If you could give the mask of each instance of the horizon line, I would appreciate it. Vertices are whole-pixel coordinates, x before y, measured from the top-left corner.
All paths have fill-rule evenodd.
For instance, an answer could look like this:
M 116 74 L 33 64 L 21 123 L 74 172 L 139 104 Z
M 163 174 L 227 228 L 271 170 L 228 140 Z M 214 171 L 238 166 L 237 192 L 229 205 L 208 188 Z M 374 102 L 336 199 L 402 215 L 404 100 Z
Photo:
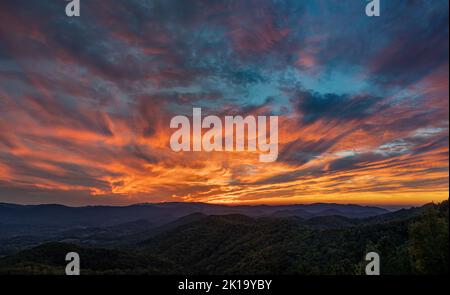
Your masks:
M 420 207 L 429 204 L 438 204 L 445 201 L 449 201 L 447 199 L 436 202 L 435 201 L 429 202 L 425 202 L 422 204 L 387 204 L 347 203 L 325 202 L 316 202 L 298 203 L 276 204 L 269 204 L 265 203 L 255 204 L 229 203 L 198 202 L 182 201 L 176 201 L 148 202 L 144 202 L 125 204 L 81 204 L 77 205 L 75 204 L 53 203 L 22 203 L 6 202 L 0 201 L 0 205 L 34 206 L 39 206 L 52 205 L 68 207 L 72 208 L 91 207 L 127 207 L 141 205 L 152 205 L 175 204 L 199 204 L 216 206 L 235 207 L 243 207 L 241 206 L 249 207 L 266 206 L 270 207 L 283 206 L 294 206 L 303 205 L 307 206 L 310 205 L 323 204 L 338 205 L 349 206 L 354 205 L 364 207 L 376 207 L 385 209 L 394 208 L 400 209 L 405 208 Z

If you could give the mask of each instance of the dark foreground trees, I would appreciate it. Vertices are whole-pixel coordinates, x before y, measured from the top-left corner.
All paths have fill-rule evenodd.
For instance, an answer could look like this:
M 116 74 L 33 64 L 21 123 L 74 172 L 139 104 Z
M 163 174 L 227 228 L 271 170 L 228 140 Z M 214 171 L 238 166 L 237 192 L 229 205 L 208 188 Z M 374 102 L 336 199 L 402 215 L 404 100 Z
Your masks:
M 412 223 L 409 228 L 410 242 L 410 246 L 409 250 L 411 257 L 411 263 L 414 272 L 421 274 L 433 274 L 448 273 L 449 255 L 449 239 L 448 212 L 446 217 L 445 212 L 441 213 L 435 208 L 428 208 L 423 215 L 418 221 Z

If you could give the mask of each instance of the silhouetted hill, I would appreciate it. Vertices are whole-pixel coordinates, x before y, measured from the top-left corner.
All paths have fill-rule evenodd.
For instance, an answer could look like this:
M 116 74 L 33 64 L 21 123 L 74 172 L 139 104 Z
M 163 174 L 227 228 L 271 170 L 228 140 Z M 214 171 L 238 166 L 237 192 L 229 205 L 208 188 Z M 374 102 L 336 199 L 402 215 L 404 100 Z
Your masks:
M 150 221 L 156 224 L 162 224 L 180 217 L 183 213 L 178 212 L 150 205 L 112 206 L 69 207 L 60 205 L 22 205 L 0 204 L 0 223 L 7 224 L 22 225 L 37 224 L 41 226 L 56 226 L 60 227 L 81 226 L 110 226 L 142 219 Z
M 31 249 L 23 251 L 11 257 L 0 259 L 0 274 L 65 274 L 65 267 L 67 263 L 65 259 L 66 254 L 70 252 L 77 252 L 80 256 L 80 263 L 83 274 L 163 274 L 180 273 L 181 270 L 172 263 L 150 254 L 146 254 L 135 252 L 132 253 L 123 251 L 107 249 L 81 247 L 76 245 L 65 243 L 47 243 Z
M 178 225 L 186 223 L 191 218 L 199 218 L 200 216 L 215 215 L 240 214 L 252 217 L 292 217 L 310 219 L 318 216 L 339 215 L 337 216 L 356 217 L 371 216 L 386 213 L 386 210 L 375 207 L 319 203 L 306 205 L 294 205 L 272 206 L 263 205 L 251 206 L 229 206 L 199 203 L 188 203 L 172 202 L 170 203 L 139 204 L 128 206 L 102 206 L 70 207 L 59 205 L 21 205 L 0 203 L 0 257 L 50 241 L 58 241 L 102 247 L 129 246 L 140 242 L 144 239 L 166 231 Z M 329 222 L 316 227 L 328 227 L 332 224 Z
M 320 216 L 311 218 L 306 220 L 302 220 L 301 223 L 302 224 L 309 227 L 321 229 L 337 228 L 348 227 L 358 225 L 363 223 L 362 219 L 357 219 L 336 215 L 330 215 L 326 216 Z
M 324 204 L 269 206 L 262 205 L 254 206 L 230 206 L 199 203 L 170 203 L 148 204 L 139 204 L 128 206 L 102 206 L 70 207 L 59 205 L 19 205 L 0 203 L 0 224 L 13 225 L 35 225 L 52 227 L 70 227 L 74 226 L 83 227 L 110 226 L 133 221 L 140 219 L 146 220 L 156 225 L 161 225 L 175 220 L 183 216 L 195 213 L 201 213 L 207 215 L 241 214 L 253 217 L 269 215 L 275 215 L 308 217 L 328 215 L 340 215 L 350 217 L 367 217 L 387 213 L 387 210 L 379 208 L 354 205 Z
M 345 218 L 333 216 L 319 217 L 315 220 L 300 221 L 292 218 L 265 218 L 255 219 L 240 215 L 228 215 L 226 216 L 210 216 L 197 222 L 190 223 L 154 237 L 141 245 L 147 252 L 156 253 L 177 264 L 184 266 L 186 272 L 192 274 L 327 274 L 340 273 L 350 274 L 358 272 L 356 268 L 361 260 L 369 244 L 375 244 L 383 237 L 388 237 L 389 242 L 393 244 L 404 244 L 407 240 L 407 222 L 403 221 L 386 225 L 357 225 Z M 334 222 L 336 219 L 347 224 L 337 226 Z M 323 226 L 323 219 L 333 224 Z M 393 269 L 393 273 L 402 271 Z

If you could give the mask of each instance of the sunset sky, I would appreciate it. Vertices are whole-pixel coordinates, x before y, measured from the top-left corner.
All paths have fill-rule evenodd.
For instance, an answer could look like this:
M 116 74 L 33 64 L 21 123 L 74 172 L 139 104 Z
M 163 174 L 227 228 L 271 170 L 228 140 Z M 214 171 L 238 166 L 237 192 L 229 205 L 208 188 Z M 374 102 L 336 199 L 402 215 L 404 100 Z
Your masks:
M 416 205 L 449 198 L 449 110 L 448 1 L 382 1 L 381 16 L 369 18 L 365 14 L 366 1 L 195 0 L 127 1 L 81 0 L 81 16 L 69 18 L 65 14 L 66 0 L 1 0 L 0 5 L 0 202 L 33 204 L 54 203 L 73 205 L 98 204 L 126 204 L 146 202 L 187 201 L 239 204 L 280 204 L 326 202 L 386 205 Z M 279 156 L 275 163 L 260 163 L 256 152 L 175 152 L 170 149 L 170 119 L 177 115 L 191 116 L 193 107 L 200 107 L 205 115 L 279 115 Z

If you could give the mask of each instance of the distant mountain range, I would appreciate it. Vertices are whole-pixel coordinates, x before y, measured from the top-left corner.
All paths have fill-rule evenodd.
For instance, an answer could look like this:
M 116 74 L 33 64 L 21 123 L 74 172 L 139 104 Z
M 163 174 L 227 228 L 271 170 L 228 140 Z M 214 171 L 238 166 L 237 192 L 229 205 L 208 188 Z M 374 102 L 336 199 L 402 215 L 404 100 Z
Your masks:
M 0 203 L 0 256 L 9 254 L 24 248 L 34 246 L 47 241 L 64 241 L 92 245 L 111 246 L 128 245 L 134 243 L 185 223 L 204 216 L 238 214 L 255 218 L 262 217 L 294 217 L 304 219 L 333 215 L 349 218 L 361 218 L 380 215 L 388 212 L 387 210 L 375 207 L 369 207 L 354 205 L 345 205 L 320 203 L 307 205 L 268 206 L 264 205 L 252 206 L 230 206 L 199 203 L 174 203 L 137 204 L 128 206 L 99 206 L 71 207 L 60 205 L 21 205 Z
M 263 205 L 251 206 L 230 206 L 201 203 L 184 203 L 175 202 L 171 203 L 139 204 L 127 206 L 101 206 L 69 207 L 61 205 L 20 205 L 0 203 L 0 224 L 15 225 L 31 225 L 65 227 L 78 226 L 86 227 L 99 226 L 110 226 L 128 222 L 132 222 L 140 219 L 145 220 L 155 225 L 161 225 L 193 213 L 201 213 L 207 215 L 241 214 L 253 217 L 271 216 L 280 217 L 295 216 L 305 218 L 321 216 L 337 215 L 352 218 L 363 218 L 388 213 L 389 211 L 381 208 L 355 205 L 345 205 L 325 203 L 320 203 L 305 205 L 294 205 L 272 206 Z
M 51 204 L 45 205 L 23 205 L 0 203 L 0 255 L 6 255 L 18 250 L 36 245 L 43 242 L 57 240 L 83 244 L 107 246 L 116 246 L 141 241 L 143 237 L 149 237 L 185 222 L 201 216 L 239 214 L 255 218 L 264 217 L 280 218 L 289 217 L 308 219 L 324 216 L 339 216 L 349 218 L 363 218 L 381 215 L 387 213 L 387 210 L 375 207 L 321 203 L 305 205 L 294 205 L 272 206 L 263 205 L 251 206 L 231 206 L 200 203 L 188 203 L 173 202 L 169 203 L 139 204 L 127 206 L 98 206 L 72 207 Z

